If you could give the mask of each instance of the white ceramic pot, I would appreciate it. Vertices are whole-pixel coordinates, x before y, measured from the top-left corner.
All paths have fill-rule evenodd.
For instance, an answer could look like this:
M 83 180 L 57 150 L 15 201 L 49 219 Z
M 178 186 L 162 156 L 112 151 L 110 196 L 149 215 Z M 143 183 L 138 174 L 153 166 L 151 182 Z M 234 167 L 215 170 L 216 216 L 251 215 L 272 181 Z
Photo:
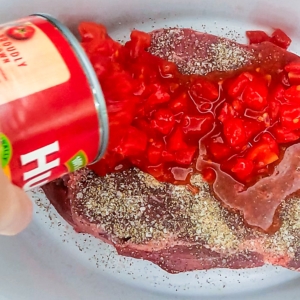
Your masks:
M 87 235 L 75 234 L 49 205 L 43 194 L 38 192 L 31 192 L 36 212 L 32 223 L 26 231 L 15 237 L 0 237 L 0 300 L 16 300 L 93 299 L 114 300 L 197 299 L 206 300 L 228 299 L 232 300 L 249 299 L 264 300 L 299 299 L 300 287 L 300 275 L 295 272 L 273 267 L 266 267 L 249 270 L 217 270 L 201 271 L 170 275 L 149 262 L 125 258 L 116 255 L 113 248 Z M 174 26 L 192 27 L 201 31 L 205 30 L 223 36 L 230 31 L 235 38 L 240 33 L 239 41 L 245 41 L 244 32 L 248 29 L 261 29 L 270 32 L 275 26 L 284 30 L 294 39 L 290 49 L 295 52 L 300 48 L 300 2 L 296 0 L 180 0 L 84 0 L 50 0 L 1 0 L 0 24 L 36 12 L 45 12 L 53 15 L 73 29 L 80 20 L 91 20 L 101 22 L 107 26 L 110 34 L 117 39 L 123 39 L 129 35 L 131 29 L 136 28 L 149 31 L 155 28 Z

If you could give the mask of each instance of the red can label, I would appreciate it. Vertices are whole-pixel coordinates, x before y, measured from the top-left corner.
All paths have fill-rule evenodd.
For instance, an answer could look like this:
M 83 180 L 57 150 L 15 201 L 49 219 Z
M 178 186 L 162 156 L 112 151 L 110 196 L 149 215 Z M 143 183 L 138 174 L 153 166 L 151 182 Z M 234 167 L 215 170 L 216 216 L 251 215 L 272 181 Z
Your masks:
M 0 137 L 2 144 L 0 155 L 0 159 L 3 169 L 15 184 L 27 190 L 43 184 L 64 174 L 78 169 L 92 162 L 97 156 L 99 145 L 99 124 L 93 96 L 89 82 L 75 52 L 72 47 L 60 31 L 45 18 L 34 16 L 0 26 Z

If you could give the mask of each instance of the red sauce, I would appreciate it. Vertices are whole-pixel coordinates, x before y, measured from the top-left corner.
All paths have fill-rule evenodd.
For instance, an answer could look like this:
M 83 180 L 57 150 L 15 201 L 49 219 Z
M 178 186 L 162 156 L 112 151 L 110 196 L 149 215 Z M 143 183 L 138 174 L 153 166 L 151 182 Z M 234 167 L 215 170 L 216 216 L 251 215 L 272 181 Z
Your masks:
M 106 157 L 91 167 L 100 176 L 135 166 L 162 181 L 178 184 L 188 184 L 191 174 L 199 172 L 211 183 L 215 194 L 226 206 L 241 212 L 249 225 L 259 227 L 266 231 L 271 228 L 276 210 L 283 199 L 297 190 L 293 182 L 296 161 L 291 165 L 290 160 L 297 149 L 300 134 L 300 65 L 298 56 L 282 50 L 265 40 L 286 48 L 291 41 L 282 31 L 276 30 L 271 38 L 262 35 L 248 34 L 252 43 L 259 41 L 259 45 L 253 48 L 257 60 L 247 68 L 228 73 L 215 73 L 208 76 L 182 75 L 177 69 L 176 65 L 152 55 L 146 51 L 152 41 L 149 34 L 137 31 L 132 32 L 130 41 L 123 46 L 111 39 L 103 26 L 90 23 L 82 23 L 79 28 L 82 38 L 82 43 L 96 71 L 104 93 L 110 119 L 110 142 Z M 271 52 L 273 59 L 269 59 Z

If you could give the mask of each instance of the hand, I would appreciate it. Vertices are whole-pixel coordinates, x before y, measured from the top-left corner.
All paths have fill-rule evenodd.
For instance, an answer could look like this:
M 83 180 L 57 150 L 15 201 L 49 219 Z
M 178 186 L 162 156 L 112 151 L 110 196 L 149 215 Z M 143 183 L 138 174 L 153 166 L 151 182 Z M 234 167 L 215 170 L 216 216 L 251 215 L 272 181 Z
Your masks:
M 32 203 L 24 191 L 18 187 L 12 184 L 6 176 L 0 166 L 0 234 L 5 235 L 14 235 L 18 233 L 24 229 L 29 223 L 31 219 L 32 215 Z

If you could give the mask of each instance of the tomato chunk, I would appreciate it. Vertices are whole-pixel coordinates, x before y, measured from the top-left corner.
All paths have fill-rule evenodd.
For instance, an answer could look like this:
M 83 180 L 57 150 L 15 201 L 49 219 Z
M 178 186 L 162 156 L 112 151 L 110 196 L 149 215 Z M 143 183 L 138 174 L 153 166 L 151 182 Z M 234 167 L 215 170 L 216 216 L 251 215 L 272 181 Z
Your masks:
M 290 105 L 282 105 L 280 109 L 280 122 L 283 127 L 289 129 L 289 130 L 293 130 L 300 129 L 300 106 Z
M 272 34 L 271 42 L 284 49 L 287 49 L 291 43 L 291 40 L 286 33 L 285 33 L 280 29 L 276 29 Z
M 175 121 L 173 113 L 170 110 L 166 109 L 160 109 L 156 111 L 154 115 L 154 119 L 151 122 L 151 124 L 152 128 L 156 129 L 163 134 L 166 135 L 172 130 L 175 124 Z
M 247 138 L 243 120 L 238 118 L 232 118 L 234 119 L 229 119 L 225 121 L 223 125 L 223 129 L 224 135 L 229 145 L 233 147 L 240 147 L 245 146 L 247 142 Z
M 202 176 L 205 181 L 212 184 L 215 181 L 216 177 L 216 173 L 213 169 L 209 168 L 205 168 L 202 172 Z
M 293 62 L 285 66 L 285 71 L 289 72 L 288 73 L 288 76 L 290 84 L 297 85 L 299 85 L 300 83 L 300 62 L 296 61 L 298 62 Z
M 226 120 L 231 119 L 238 116 L 239 115 L 237 111 L 235 110 L 233 106 L 228 103 L 224 103 L 224 104 L 218 117 L 219 120 L 224 123 Z
M 300 85 L 296 85 L 298 86 L 293 86 L 286 90 L 285 90 L 284 94 L 284 98 L 287 102 L 291 103 L 298 104 L 300 105 Z
M 208 145 L 208 148 L 210 152 L 213 156 L 216 162 L 222 162 L 222 160 L 229 158 L 230 155 L 232 155 L 232 152 L 230 147 L 224 143 L 218 142 L 213 142 Z
M 259 111 L 264 109 L 267 106 L 267 102 L 268 90 L 266 86 L 263 82 L 257 80 L 252 82 L 248 83 L 245 89 L 243 96 L 243 100 L 245 104 L 245 105 L 251 109 Z
M 251 82 L 253 79 L 253 75 L 247 72 L 245 72 L 241 74 L 236 78 L 235 78 L 229 86 L 228 90 L 228 94 L 232 97 L 236 97 L 241 96 L 241 95 L 249 82 Z
M 159 69 L 160 75 L 164 78 L 174 78 L 178 72 L 177 65 L 176 67 L 175 63 L 170 62 L 166 61 L 161 61 L 158 67 Z
M 175 153 L 175 162 L 179 164 L 179 165 L 186 166 L 190 165 L 193 162 L 194 156 L 196 152 L 196 147 L 194 146 L 195 147 L 190 146 L 192 147 L 187 147 L 186 149 L 178 150 Z
M 292 130 L 284 128 L 278 125 L 276 125 L 272 128 L 272 132 L 275 137 L 277 142 L 282 144 L 287 143 L 294 142 L 298 140 L 300 136 L 300 133 L 298 133 Z
M 147 138 L 146 134 L 139 130 L 134 127 L 130 126 L 127 131 L 124 135 L 115 151 L 118 153 L 122 154 L 124 156 L 134 156 L 138 155 L 146 150 L 147 144 Z
M 182 113 L 186 112 L 186 111 L 188 107 L 188 96 L 186 93 L 182 93 L 174 99 L 170 101 L 169 106 L 169 107 L 175 115 L 177 113 Z
M 258 44 L 266 41 L 270 41 L 271 38 L 263 31 L 257 30 L 255 31 L 246 31 L 246 34 L 249 40 L 249 43 L 252 44 Z
M 193 135 L 197 135 L 199 140 L 199 137 L 203 136 L 207 133 L 213 128 L 214 122 L 214 118 L 213 114 L 209 113 L 205 113 L 207 114 L 200 114 L 196 116 L 185 115 L 182 120 L 182 130 L 185 134 L 189 136 Z
M 256 167 L 261 168 L 276 161 L 279 157 L 278 158 L 279 151 L 278 146 L 275 140 L 268 134 L 264 134 L 259 142 L 253 145 L 249 150 L 246 157 L 253 162 Z
M 147 101 L 147 105 L 152 108 L 154 106 L 163 103 L 168 102 L 170 99 L 170 95 L 165 89 L 162 85 L 158 84 L 153 84 L 151 87 L 152 92 Z
M 196 103 L 200 103 L 208 101 L 208 102 L 216 100 L 218 98 L 219 94 L 218 88 L 214 84 L 203 78 L 197 78 L 192 84 L 189 90 L 190 95 L 195 102 Z
M 103 25 L 91 22 L 81 22 L 78 28 L 80 34 L 82 39 L 82 43 L 85 48 L 86 51 L 91 53 L 97 50 L 97 46 L 98 46 L 104 42 L 107 38 L 107 34 L 106 29 Z
M 144 53 L 144 50 L 148 48 L 150 46 L 151 42 L 151 38 L 149 34 L 141 31 L 135 30 L 133 30 L 130 35 L 131 41 L 126 44 L 130 51 L 130 55 L 132 58 L 136 58 L 140 55 Z
M 253 163 L 250 159 L 244 158 L 235 158 L 232 163 L 231 172 L 233 172 L 238 179 L 245 180 L 253 171 L 254 167 Z
M 152 165 L 158 165 L 160 162 L 161 164 L 161 158 L 162 152 L 165 147 L 165 144 L 161 141 L 153 141 L 149 146 L 147 151 L 147 155 L 149 163 Z
M 167 142 L 167 147 L 169 151 L 173 151 L 186 149 L 187 147 L 187 146 L 184 140 L 184 135 L 182 130 L 180 127 L 176 127 L 169 138 Z

